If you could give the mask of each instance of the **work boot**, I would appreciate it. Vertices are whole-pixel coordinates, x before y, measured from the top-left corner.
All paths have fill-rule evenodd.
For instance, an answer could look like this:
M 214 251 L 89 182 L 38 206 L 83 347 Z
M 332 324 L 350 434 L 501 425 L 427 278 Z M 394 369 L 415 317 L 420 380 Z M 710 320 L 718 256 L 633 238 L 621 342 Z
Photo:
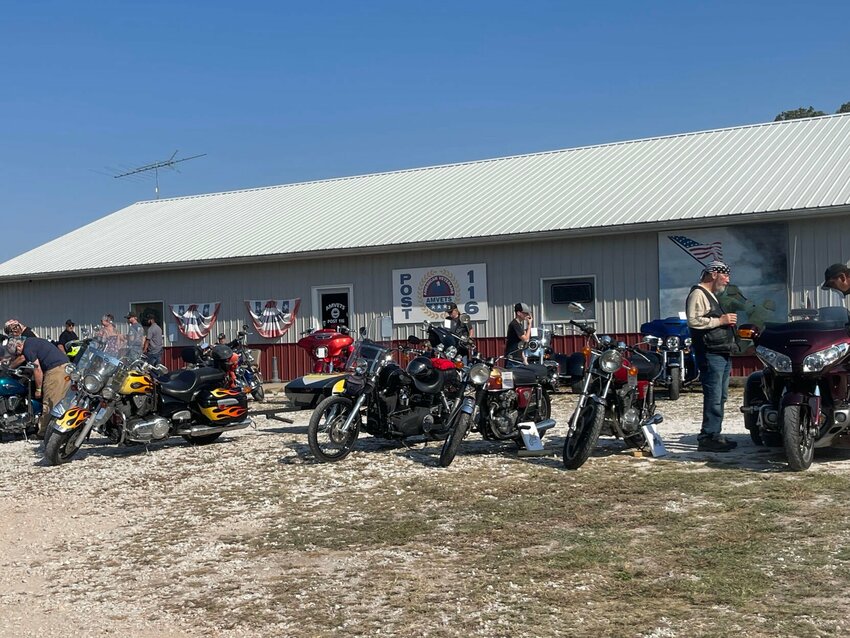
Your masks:
M 729 441 L 716 438 L 703 438 L 698 441 L 698 451 L 715 452 L 721 453 L 724 452 L 728 452 L 734 449 L 734 445 Z
M 737 442 L 728 438 L 721 434 L 714 438 L 717 441 L 729 445 L 731 449 L 737 448 L 738 444 Z

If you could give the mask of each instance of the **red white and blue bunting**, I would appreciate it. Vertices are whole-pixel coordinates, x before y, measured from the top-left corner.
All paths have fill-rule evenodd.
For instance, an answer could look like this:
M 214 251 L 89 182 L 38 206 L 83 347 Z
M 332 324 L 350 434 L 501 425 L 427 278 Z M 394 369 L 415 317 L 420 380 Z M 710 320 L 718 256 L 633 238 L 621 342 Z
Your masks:
M 246 300 L 245 303 L 252 320 L 254 327 L 258 334 L 265 338 L 278 338 L 286 333 L 295 320 L 300 306 L 300 298 L 279 300 Z
M 204 303 L 182 304 L 168 305 L 177 322 L 178 329 L 186 337 L 193 340 L 201 339 L 207 336 L 210 332 L 219 312 L 220 302 L 208 302 Z

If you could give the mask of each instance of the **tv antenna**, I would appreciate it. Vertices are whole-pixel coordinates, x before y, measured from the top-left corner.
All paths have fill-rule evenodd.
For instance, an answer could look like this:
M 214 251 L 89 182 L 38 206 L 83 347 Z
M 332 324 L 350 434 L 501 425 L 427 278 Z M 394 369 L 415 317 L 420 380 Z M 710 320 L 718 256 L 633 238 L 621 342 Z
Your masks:
M 150 171 L 154 171 L 155 179 L 155 188 L 156 198 L 159 199 L 159 192 L 158 173 L 160 168 L 170 168 L 176 170 L 175 165 L 182 162 L 205 156 L 206 153 L 179 159 L 175 159 L 179 150 L 176 150 L 169 159 L 155 162 L 132 169 L 117 175 L 113 175 L 114 178 L 122 178 Z

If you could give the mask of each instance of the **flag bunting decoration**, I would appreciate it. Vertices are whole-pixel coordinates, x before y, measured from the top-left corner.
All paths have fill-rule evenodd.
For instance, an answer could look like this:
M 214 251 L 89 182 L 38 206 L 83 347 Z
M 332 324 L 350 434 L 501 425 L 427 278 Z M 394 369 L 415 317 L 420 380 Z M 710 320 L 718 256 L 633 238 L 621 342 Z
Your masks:
M 208 302 L 204 303 L 182 304 L 168 305 L 177 322 L 178 329 L 186 337 L 193 340 L 201 339 L 207 336 L 210 332 L 219 312 L 220 302 Z
M 246 300 L 245 303 L 252 320 L 254 327 L 258 334 L 265 338 L 278 338 L 285 334 L 296 319 L 300 304 L 300 298 L 273 300 Z

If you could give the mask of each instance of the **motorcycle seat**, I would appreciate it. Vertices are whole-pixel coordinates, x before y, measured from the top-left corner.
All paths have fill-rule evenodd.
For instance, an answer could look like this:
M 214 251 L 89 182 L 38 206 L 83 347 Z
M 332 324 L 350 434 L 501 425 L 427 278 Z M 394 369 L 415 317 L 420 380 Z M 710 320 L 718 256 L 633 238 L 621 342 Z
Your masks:
M 201 387 L 210 384 L 219 384 L 223 382 L 226 374 L 222 371 L 214 368 L 200 368 L 191 370 L 181 370 L 162 383 L 160 389 L 162 393 L 171 396 L 180 400 L 188 402 Z
M 546 381 L 549 377 L 549 370 L 545 365 L 535 364 L 526 364 L 509 368 L 513 375 L 515 385 L 532 385 Z
M 648 381 L 654 379 L 660 374 L 662 365 L 660 355 L 653 352 L 640 350 L 643 356 L 633 354 L 629 359 L 630 364 L 638 369 L 638 380 Z

